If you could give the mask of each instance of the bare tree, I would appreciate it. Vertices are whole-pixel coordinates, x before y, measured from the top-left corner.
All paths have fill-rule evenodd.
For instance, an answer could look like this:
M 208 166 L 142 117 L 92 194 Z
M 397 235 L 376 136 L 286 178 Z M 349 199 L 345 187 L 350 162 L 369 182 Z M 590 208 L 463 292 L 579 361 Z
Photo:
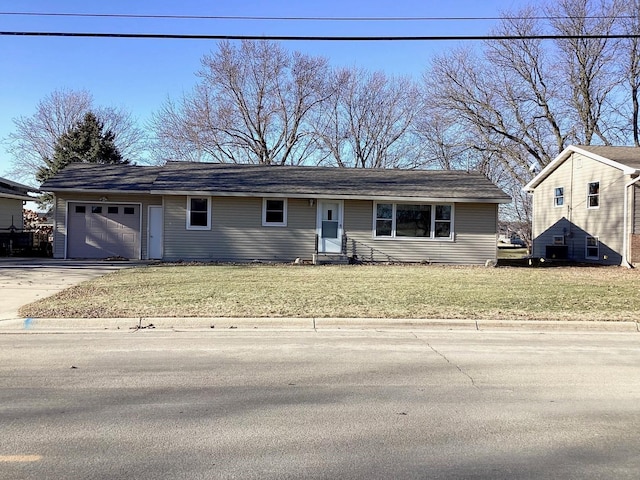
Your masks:
M 574 127 L 572 142 L 590 145 L 596 136 L 599 143 L 611 144 L 619 129 L 615 117 L 611 111 L 614 101 L 614 92 L 622 85 L 617 64 L 617 43 L 606 37 L 614 32 L 616 17 L 620 12 L 617 2 L 605 0 L 558 0 L 546 6 L 545 11 L 549 16 L 553 32 L 559 36 L 555 43 L 557 50 L 558 60 L 555 66 L 562 76 L 566 90 L 564 97 Z M 580 35 L 592 37 L 576 38 Z
M 152 124 L 156 133 L 158 150 L 163 157 L 181 160 L 209 160 L 234 163 L 299 164 L 311 156 L 314 145 L 307 119 L 314 108 L 325 99 L 326 91 L 323 84 L 326 78 L 327 62 L 324 58 L 307 56 L 297 52 L 289 53 L 278 43 L 267 41 L 243 41 L 238 45 L 228 42 L 220 42 L 217 51 L 203 57 L 202 68 L 198 74 L 201 80 L 191 93 L 185 95 L 177 102 L 168 99 L 159 112 L 154 115 Z
M 15 129 L 4 141 L 8 146 L 12 164 L 11 174 L 24 181 L 33 182 L 37 171 L 45 165 L 45 159 L 52 158 L 55 145 L 58 139 L 70 131 L 72 127 L 82 120 L 87 113 L 93 112 L 104 125 L 106 129 L 115 133 L 115 145 L 125 158 L 139 161 L 146 148 L 146 135 L 136 124 L 130 113 L 118 108 L 108 107 L 96 107 L 91 94 L 84 90 L 77 91 L 64 89 L 53 92 L 38 103 L 34 114 L 30 116 L 23 116 L 13 119 Z
M 316 121 L 316 134 L 318 142 L 324 150 L 329 153 L 331 163 L 341 167 L 380 168 L 415 167 L 421 162 L 420 142 L 413 136 L 413 124 L 421 108 L 421 98 L 416 84 L 407 77 L 389 77 L 381 72 L 371 73 L 361 69 L 351 68 L 334 71 L 330 98 L 325 102 Z
M 621 33 L 629 36 L 622 41 L 620 47 L 622 51 L 622 58 L 626 60 L 623 67 L 622 72 L 628 86 L 632 105 L 631 112 L 631 127 L 633 144 L 637 147 L 640 147 L 640 130 L 639 108 L 640 86 L 640 39 L 635 36 L 640 30 L 640 0 L 629 0 L 622 3 L 619 10 L 621 13 L 620 27 Z
M 446 160 L 465 152 L 467 165 L 480 170 L 512 195 L 514 200 L 502 213 L 524 225 L 531 214 L 530 200 L 520 189 L 533 177 L 535 171 L 547 165 L 570 143 L 589 144 L 611 144 L 623 142 L 632 122 L 624 110 L 624 83 L 628 82 L 632 99 L 638 97 L 638 45 L 630 41 L 626 46 L 627 69 L 622 69 L 621 44 L 606 36 L 615 33 L 624 2 L 617 0 L 559 0 L 534 4 L 519 11 L 506 13 L 492 34 L 516 39 L 487 41 L 479 50 L 461 49 L 435 57 L 424 76 L 423 90 L 429 107 L 419 125 L 422 138 L 443 167 L 462 168 L 460 163 Z M 638 12 L 627 5 L 626 33 L 638 33 Z M 534 38 L 541 34 L 554 34 L 559 37 L 553 41 Z M 637 115 L 633 120 L 637 129 Z M 549 17 L 548 24 L 541 19 Z

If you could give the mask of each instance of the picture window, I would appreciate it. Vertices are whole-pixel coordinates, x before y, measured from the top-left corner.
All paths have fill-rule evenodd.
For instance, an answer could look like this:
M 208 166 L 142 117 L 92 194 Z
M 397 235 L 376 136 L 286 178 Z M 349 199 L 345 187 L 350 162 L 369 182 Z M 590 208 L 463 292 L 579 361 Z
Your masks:
M 453 206 L 445 204 L 402 204 L 380 203 L 375 205 L 375 215 L 374 236 L 380 238 L 388 237 L 405 238 L 448 239 L 452 238 L 453 230 Z

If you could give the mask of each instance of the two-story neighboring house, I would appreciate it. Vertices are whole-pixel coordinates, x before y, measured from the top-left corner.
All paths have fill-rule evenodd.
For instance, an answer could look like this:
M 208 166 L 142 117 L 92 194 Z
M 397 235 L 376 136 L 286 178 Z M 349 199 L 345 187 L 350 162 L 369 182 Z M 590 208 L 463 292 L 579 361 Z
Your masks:
M 569 146 L 523 188 L 533 195 L 533 257 L 552 259 L 564 259 L 580 262 L 628 266 L 640 260 L 640 148 L 632 147 L 584 146 Z

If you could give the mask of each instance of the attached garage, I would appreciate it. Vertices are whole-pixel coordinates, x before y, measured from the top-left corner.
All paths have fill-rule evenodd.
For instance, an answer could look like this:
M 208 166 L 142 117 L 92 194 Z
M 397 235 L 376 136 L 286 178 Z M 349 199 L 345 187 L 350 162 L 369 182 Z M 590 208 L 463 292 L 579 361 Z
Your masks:
M 133 204 L 69 202 L 67 214 L 67 258 L 88 258 L 92 259 L 114 257 L 121 257 L 131 259 L 140 259 L 141 241 L 141 204 Z

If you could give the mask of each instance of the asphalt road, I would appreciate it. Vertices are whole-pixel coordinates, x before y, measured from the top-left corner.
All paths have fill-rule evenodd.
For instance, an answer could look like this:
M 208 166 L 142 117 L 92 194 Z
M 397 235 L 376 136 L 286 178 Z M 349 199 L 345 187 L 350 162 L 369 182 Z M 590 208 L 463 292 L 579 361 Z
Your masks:
M 259 331 L 164 332 L 146 331 L 86 334 L 0 334 L 0 479 L 465 479 L 637 479 L 640 469 L 640 333 L 525 333 L 461 331 L 378 332 L 372 331 Z

